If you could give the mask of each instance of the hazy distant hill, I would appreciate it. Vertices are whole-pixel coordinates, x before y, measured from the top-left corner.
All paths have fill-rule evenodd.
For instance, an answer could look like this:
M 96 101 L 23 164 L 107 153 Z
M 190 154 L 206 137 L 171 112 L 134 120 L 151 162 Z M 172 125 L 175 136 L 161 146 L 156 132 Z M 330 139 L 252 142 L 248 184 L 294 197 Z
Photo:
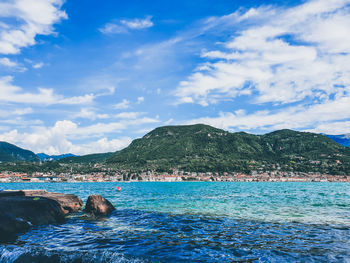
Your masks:
M 107 159 L 113 155 L 114 154 L 110 152 L 108 153 L 102 153 L 92 154 L 80 156 L 73 156 L 65 158 L 58 160 L 59 163 L 79 163 L 83 164 L 96 163 L 102 163 L 106 161 Z
M 70 153 L 66 154 L 58 155 L 48 155 L 44 153 L 38 153 L 37 155 L 41 160 L 42 161 L 53 161 L 58 160 L 69 157 L 76 157 L 76 155 Z
M 12 144 L 5 142 L 0 142 L 0 162 L 20 162 L 24 161 L 33 162 L 39 162 L 40 160 L 38 156 L 34 153 L 28 150 L 23 149 Z
M 336 142 L 344 146 L 349 147 L 350 147 L 350 134 L 347 134 L 343 135 L 324 135 L 330 138 Z
M 159 127 L 147 134 L 143 138 L 134 140 L 128 147 L 115 153 L 106 162 L 117 167 L 128 169 L 168 171 L 171 167 L 187 171 L 215 171 L 219 172 L 226 171 L 238 171 L 247 172 L 255 169 L 268 170 L 274 170 L 278 169 L 292 171 L 302 171 L 306 172 L 315 171 L 336 174 L 350 173 L 350 149 L 344 147 L 323 135 L 289 130 L 282 130 L 262 135 L 254 135 L 242 132 L 232 133 L 205 125 L 199 124 L 195 125 Z

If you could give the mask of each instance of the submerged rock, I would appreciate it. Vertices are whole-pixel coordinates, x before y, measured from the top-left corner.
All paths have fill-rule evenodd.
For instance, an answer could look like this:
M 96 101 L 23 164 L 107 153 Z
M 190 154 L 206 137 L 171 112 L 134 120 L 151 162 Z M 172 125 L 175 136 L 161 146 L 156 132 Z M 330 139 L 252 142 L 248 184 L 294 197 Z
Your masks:
M 30 229 L 31 225 L 29 222 L 24 220 L 24 219 L 16 217 L 12 214 L 8 213 L 3 213 L 5 212 L 0 211 L 0 242 L 15 240 L 16 236 L 16 234 L 20 233 L 24 233 L 26 231 Z
M 84 211 L 88 213 L 91 213 L 96 216 L 104 216 L 108 215 L 113 211 L 115 210 L 115 207 L 106 199 L 100 195 L 90 195 L 86 203 Z
M 15 196 L 6 196 L 4 197 L 0 197 L 0 241 L 5 241 L 12 238 L 17 234 L 28 230 L 31 225 L 35 225 L 57 223 L 63 223 L 65 220 L 65 214 L 61 206 L 57 201 L 43 197 Z

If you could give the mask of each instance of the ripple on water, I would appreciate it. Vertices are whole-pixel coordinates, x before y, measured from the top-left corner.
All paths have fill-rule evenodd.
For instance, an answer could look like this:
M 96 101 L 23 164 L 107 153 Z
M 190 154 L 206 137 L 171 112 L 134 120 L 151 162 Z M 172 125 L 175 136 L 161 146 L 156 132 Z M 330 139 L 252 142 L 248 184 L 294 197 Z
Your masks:
M 177 215 L 128 209 L 121 209 L 114 212 L 108 220 L 94 221 L 85 221 L 78 218 L 72 218 L 64 225 L 38 227 L 20 237 L 16 244 L 1 247 L 2 253 L 1 262 L 193 262 L 197 261 L 206 262 L 258 261 L 265 262 L 342 262 L 350 258 L 350 244 L 348 240 L 350 233 L 350 228 L 346 226 L 317 225 L 298 223 L 274 223 L 257 221 L 237 220 L 232 218 L 197 215 Z
M 86 201 L 88 194 L 101 194 L 110 199 L 118 208 L 110 217 L 104 220 L 93 221 L 82 220 L 77 216 L 69 217 L 67 224 L 36 227 L 22 236 L 14 243 L 0 246 L 1 257 L 0 262 L 230 262 L 234 261 L 287 262 L 350 262 L 350 245 L 349 241 L 350 231 L 350 184 L 286 183 L 134 183 L 127 184 L 117 183 L 123 188 L 122 192 L 115 192 L 115 183 L 79 183 L 75 184 L 2 184 L 1 189 L 21 189 L 28 188 L 77 194 Z

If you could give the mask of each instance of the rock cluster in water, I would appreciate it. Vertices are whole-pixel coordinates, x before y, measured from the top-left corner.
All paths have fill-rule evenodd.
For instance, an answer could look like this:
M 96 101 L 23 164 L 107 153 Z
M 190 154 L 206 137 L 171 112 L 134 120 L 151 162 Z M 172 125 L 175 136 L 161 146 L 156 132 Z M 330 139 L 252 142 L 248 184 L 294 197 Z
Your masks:
M 90 213 L 96 216 L 104 216 L 108 215 L 113 211 L 115 210 L 115 207 L 106 199 L 100 195 L 90 195 L 87 200 L 86 205 L 84 210 L 85 212 Z
M 2 242 L 15 239 L 16 235 L 24 232 L 30 229 L 31 226 L 36 225 L 47 224 L 64 223 L 66 214 L 77 212 L 84 206 L 83 202 L 78 196 L 71 194 L 54 193 L 43 190 L 22 190 L 18 191 L 0 191 L 0 242 Z M 86 205 L 85 211 L 96 216 L 105 216 L 111 213 L 116 208 L 107 200 L 99 195 L 93 195 L 88 198 Z

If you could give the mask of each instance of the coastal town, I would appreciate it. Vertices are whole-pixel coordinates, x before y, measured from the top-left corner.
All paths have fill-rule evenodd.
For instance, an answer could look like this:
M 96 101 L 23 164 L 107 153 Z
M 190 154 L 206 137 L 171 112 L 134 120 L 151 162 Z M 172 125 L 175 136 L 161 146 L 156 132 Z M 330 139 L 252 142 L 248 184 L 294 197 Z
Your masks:
M 74 173 L 63 173 L 57 174 L 53 172 L 47 173 L 39 172 L 35 172 L 31 174 L 5 171 L 0 173 L 0 183 L 25 182 L 170 182 L 193 181 L 232 182 L 350 182 L 350 175 L 333 175 L 317 173 L 286 172 L 282 171 L 261 172 L 253 171 L 249 174 L 239 173 L 214 173 L 210 172 L 204 173 L 178 171 L 173 169 L 172 173 L 162 173 L 151 171 L 140 173 L 131 173 L 127 171 L 121 171 L 113 172 L 109 171 L 95 172 L 86 174 Z

